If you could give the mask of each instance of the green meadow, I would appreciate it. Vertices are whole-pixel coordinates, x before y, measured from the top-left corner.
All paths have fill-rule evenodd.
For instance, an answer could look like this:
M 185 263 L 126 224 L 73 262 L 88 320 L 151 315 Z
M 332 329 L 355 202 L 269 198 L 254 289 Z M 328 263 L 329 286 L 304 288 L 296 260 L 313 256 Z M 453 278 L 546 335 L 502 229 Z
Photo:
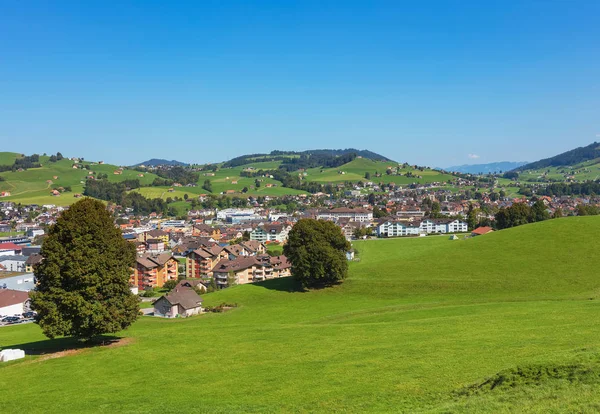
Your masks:
M 600 408 L 600 292 L 598 242 L 600 216 L 553 220 L 454 241 L 445 236 L 354 242 L 360 261 L 350 263 L 349 278 L 339 286 L 308 292 L 299 291 L 291 278 L 235 287 L 203 296 L 207 305 L 236 302 L 239 307 L 221 314 L 208 314 L 186 319 L 166 320 L 144 317 L 118 336 L 124 338 L 122 345 L 75 350 L 62 357 L 39 356 L 54 349 L 70 349 L 74 344 L 70 339 L 46 340 L 35 325 L 0 328 L 1 347 L 19 347 L 38 353 L 23 360 L 0 365 L 0 412 L 221 412 L 493 412 L 597 412 Z
M 94 172 L 98 174 L 107 174 L 109 181 L 117 182 L 127 179 L 139 179 L 142 184 L 149 184 L 158 176 L 150 173 L 145 173 L 141 177 L 139 171 L 124 169 L 121 175 L 113 174 L 119 167 L 107 164 L 101 164 L 85 161 L 80 164 L 90 165 L 90 170 L 82 169 L 72 169 L 74 162 L 65 158 L 56 162 L 50 162 L 48 156 L 39 156 L 42 167 L 28 169 L 23 171 L 7 172 L 0 173 L 5 180 L 0 182 L 0 191 L 9 191 L 12 195 L 1 200 L 20 202 L 24 204 L 40 204 L 69 205 L 77 200 L 74 196 L 83 192 L 86 178 Z M 72 191 L 63 193 L 58 197 L 51 194 L 52 188 L 71 186 Z M 0 161 L 10 160 L 10 154 L 19 155 L 14 153 L 0 153 Z M 12 162 L 2 162 L 2 164 L 12 164 Z
M 451 175 L 442 173 L 438 171 L 426 168 L 422 171 L 411 167 L 405 168 L 400 168 L 399 172 L 404 175 L 387 175 L 386 170 L 390 167 L 394 168 L 399 166 L 394 162 L 388 162 L 376 161 L 365 158 L 357 158 L 352 161 L 339 167 L 326 169 L 316 168 L 307 170 L 305 180 L 326 183 L 337 183 L 347 181 L 369 181 L 365 179 L 365 173 L 369 172 L 371 175 L 370 181 L 388 183 L 392 182 L 401 185 L 405 185 L 415 183 L 420 183 L 445 182 L 454 179 Z M 422 178 L 405 176 L 409 172 Z M 383 175 L 380 177 L 375 177 L 376 172 Z

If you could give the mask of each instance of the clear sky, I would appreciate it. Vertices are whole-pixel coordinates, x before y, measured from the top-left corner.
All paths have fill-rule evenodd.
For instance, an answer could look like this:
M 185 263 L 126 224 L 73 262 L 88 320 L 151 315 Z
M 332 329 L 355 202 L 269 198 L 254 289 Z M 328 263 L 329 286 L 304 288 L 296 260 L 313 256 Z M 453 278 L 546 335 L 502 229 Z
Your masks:
M 0 0 L 0 150 L 28 153 L 55 152 L 120 164 L 131 164 L 151 158 L 165 158 L 191 162 L 215 162 L 247 153 L 322 148 L 367 148 L 399 161 L 435 166 L 498 161 L 538 160 L 600 139 L 600 0 L 432 1 L 222 1 L 36 1 Z

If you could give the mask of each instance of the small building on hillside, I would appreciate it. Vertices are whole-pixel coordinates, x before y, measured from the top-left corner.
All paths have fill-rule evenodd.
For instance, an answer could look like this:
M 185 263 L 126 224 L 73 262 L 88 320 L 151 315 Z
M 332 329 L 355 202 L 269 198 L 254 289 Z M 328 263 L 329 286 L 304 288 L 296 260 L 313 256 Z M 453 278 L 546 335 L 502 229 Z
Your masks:
M 202 299 L 193 289 L 185 287 L 175 287 L 170 293 L 159 298 L 154 304 L 154 316 L 171 318 L 180 317 L 187 317 L 201 313 L 202 309 Z
M 479 227 L 473 230 L 471 233 L 472 236 L 478 236 L 486 234 L 494 231 L 493 228 L 486 226 L 482 226 L 484 227 Z

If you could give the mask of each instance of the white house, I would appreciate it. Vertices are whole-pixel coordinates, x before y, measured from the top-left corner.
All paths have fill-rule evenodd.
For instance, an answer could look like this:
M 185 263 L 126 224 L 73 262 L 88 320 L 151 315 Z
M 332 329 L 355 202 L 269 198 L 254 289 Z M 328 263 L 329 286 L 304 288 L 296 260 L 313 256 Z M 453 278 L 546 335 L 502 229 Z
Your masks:
M 262 243 L 269 242 L 278 242 L 282 243 L 287 241 L 289 232 L 291 230 L 291 226 L 282 224 L 266 224 L 263 226 L 259 226 L 254 229 L 250 234 L 250 240 L 257 241 Z
M 28 292 L 20 291 L 9 289 L 0 289 L 0 315 L 5 316 L 21 315 L 23 313 L 29 310 L 29 305 L 30 301 Z
M 159 298 L 154 304 L 154 315 L 168 318 L 181 317 L 186 317 L 198 314 L 202 311 L 202 299 L 193 289 L 177 287 L 170 292 L 170 293 Z
M 12 255 L 10 256 L 0 256 L 0 270 L 6 271 L 25 272 L 27 257 L 20 255 Z
M 420 222 L 404 222 L 391 220 L 380 223 L 377 227 L 377 233 L 379 237 L 391 237 L 442 233 L 440 234 L 451 233 L 456 233 L 467 232 L 468 228 L 467 223 L 459 220 L 449 220 L 427 219 Z

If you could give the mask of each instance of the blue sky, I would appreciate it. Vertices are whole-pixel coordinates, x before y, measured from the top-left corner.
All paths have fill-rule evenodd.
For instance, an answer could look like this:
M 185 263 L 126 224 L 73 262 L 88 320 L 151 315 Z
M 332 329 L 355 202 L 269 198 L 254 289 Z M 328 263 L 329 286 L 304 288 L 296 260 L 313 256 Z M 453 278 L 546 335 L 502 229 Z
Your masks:
M 600 140 L 600 1 L 481 1 L 379 2 L 349 1 L 204 1 L 20 1 L 0 0 L 0 149 L 26 153 L 57 152 L 126 165 L 154 157 L 199 162 L 219 161 L 246 153 L 323 148 L 357 148 L 375 151 L 399 161 L 438 166 L 511 160 L 535 160 Z

